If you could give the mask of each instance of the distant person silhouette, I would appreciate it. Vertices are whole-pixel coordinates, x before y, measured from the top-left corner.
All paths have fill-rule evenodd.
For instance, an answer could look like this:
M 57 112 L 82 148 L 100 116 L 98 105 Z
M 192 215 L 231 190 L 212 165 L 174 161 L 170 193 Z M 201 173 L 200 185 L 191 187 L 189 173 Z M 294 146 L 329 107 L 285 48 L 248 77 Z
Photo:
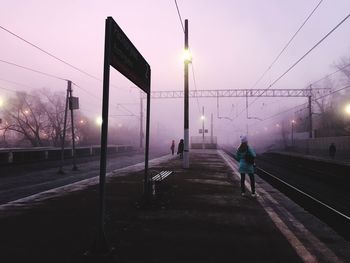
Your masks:
M 175 142 L 176 141 L 172 140 L 172 143 L 170 148 L 171 150 L 172 155 L 174 155 L 175 147 Z
M 336 146 L 335 145 L 333 141 L 329 147 L 329 154 L 332 159 L 336 158 L 335 157 L 336 150 Z
M 252 197 L 256 197 L 255 188 L 254 167 L 254 159 L 256 155 L 255 151 L 248 145 L 248 141 L 246 136 L 241 136 L 240 135 L 241 143 L 236 153 L 237 160 L 239 161 L 239 171 L 241 175 L 241 195 L 245 197 L 245 174 L 248 174 L 250 178 L 250 183 L 251 187 Z
M 178 145 L 178 147 L 177 154 L 180 155 L 180 159 L 184 158 L 183 157 L 184 145 L 184 141 L 185 140 L 181 139 Z

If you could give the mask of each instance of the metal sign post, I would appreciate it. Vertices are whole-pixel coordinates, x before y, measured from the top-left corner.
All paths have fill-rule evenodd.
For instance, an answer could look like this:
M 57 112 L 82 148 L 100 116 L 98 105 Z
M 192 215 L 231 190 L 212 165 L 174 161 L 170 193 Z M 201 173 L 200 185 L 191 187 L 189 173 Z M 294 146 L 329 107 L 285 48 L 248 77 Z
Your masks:
M 104 224 L 105 218 L 105 191 L 106 171 L 108 132 L 108 121 L 109 91 L 110 66 L 112 66 L 145 92 L 147 93 L 147 109 L 146 132 L 145 167 L 144 192 L 148 195 L 148 166 L 149 144 L 150 104 L 150 77 L 151 71 L 149 65 L 136 48 L 117 24 L 111 16 L 106 19 L 105 32 L 104 72 L 103 83 L 102 123 L 101 132 L 101 145 L 100 166 L 99 189 L 99 193 L 98 228 L 95 243 L 92 252 L 96 254 L 104 254 L 109 253 L 112 249 L 108 246 L 105 234 Z

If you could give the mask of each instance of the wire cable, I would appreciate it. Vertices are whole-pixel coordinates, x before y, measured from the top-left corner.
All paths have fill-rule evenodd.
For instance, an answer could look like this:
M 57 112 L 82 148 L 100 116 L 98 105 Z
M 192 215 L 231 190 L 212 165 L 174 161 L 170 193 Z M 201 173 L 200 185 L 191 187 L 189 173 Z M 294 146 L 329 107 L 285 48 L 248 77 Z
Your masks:
M 284 113 L 291 111 L 299 107 L 301 107 L 307 104 L 308 103 L 304 103 L 299 105 L 298 105 L 291 108 L 278 113 L 263 119 L 261 120 L 264 121 L 265 121 L 273 118 Z M 325 97 L 329 96 L 333 94 L 349 88 L 350 88 L 350 85 L 347 85 L 341 88 L 324 95 L 321 96 L 311 100 L 312 101 L 316 101 Z M 260 122 L 255 122 L 257 123 L 250 125 L 253 126 L 258 123 Z
M 272 67 L 277 61 L 283 53 L 288 47 L 292 41 L 293 41 L 296 36 L 301 30 L 314 13 L 321 4 L 323 1 L 324 0 L 320 0 L 318 4 L 316 6 L 304 21 L 298 29 L 287 43 L 276 57 L 270 65 L 265 71 L 262 75 L 254 84 L 251 88 L 252 89 L 261 81 L 266 74 Z
M 18 86 L 27 88 L 34 89 L 34 88 L 21 83 L 5 79 L 1 78 L 0 79 L 2 81 L 7 82 Z
M 7 64 L 24 69 L 30 71 L 47 76 L 53 78 L 65 81 L 66 81 L 68 80 L 51 74 L 40 71 L 27 67 L 23 66 L 10 62 L 3 60 L 0 59 L 0 62 Z
M 350 14 L 349 14 L 340 22 L 330 31 L 320 40 L 310 49 L 300 58 L 295 62 L 282 74 L 272 83 L 264 90 L 264 92 L 271 88 L 273 86 L 281 79 L 291 70 L 300 62 L 309 54 L 320 44 L 328 37 L 341 25 L 350 17 Z M 261 93 L 256 99 L 251 102 L 248 106 L 251 106 L 254 102 L 260 98 L 263 93 Z M 246 108 L 244 108 L 238 115 L 237 117 L 241 114 L 246 111 Z
M 184 33 L 185 31 L 184 24 L 183 23 L 179 9 L 178 5 L 176 0 L 174 0 L 177 10 L 177 11 L 180 21 L 183 31 Z
M 90 92 L 86 89 L 82 87 L 81 86 L 76 84 L 77 83 L 72 82 L 73 85 L 79 88 L 84 91 L 84 92 L 88 94 L 96 100 L 98 100 L 101 104 L 101 99 L 97 98 L 96 96 L 97 95 Z
M 197 87 L 195 74 L 193 62 L 191 64 L 192 69 L 193 79 L 195 90 L 196 91 L 197 91 Z M 198 98 L 196 95 L 196 99 L 199 112 L 201 114 L 199 102 Z
M 310 84 L 311 85 L 313 85 L 333 75 L 341 71 L 350 66 L 350 64 L 348 64 L 331 73 L 322 78 L 317 80 Z
M 79 68 L 59 58 L 51 53 L 28 41 L 17 34 L 16 34 L 11 31 L 0 25 L 0 29 L 1 29 L 7 32 L 12 35 L 28 44 L 44 53 L 57 60 L 74 69 L 96 80 L 100 81 L 102 80 L 98 78 Z

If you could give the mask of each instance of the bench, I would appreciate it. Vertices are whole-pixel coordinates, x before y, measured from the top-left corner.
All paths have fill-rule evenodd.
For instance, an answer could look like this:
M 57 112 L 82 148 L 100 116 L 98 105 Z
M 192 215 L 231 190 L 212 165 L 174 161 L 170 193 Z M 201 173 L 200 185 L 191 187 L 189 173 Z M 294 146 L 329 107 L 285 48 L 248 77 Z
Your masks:
M 153 195 L 155 195 L 158 191 L 158 185 L 165 179 L 174 172 L 172 171 L 162 171 L 158 173 L 150 179 L 151 185 L 152 196 Z

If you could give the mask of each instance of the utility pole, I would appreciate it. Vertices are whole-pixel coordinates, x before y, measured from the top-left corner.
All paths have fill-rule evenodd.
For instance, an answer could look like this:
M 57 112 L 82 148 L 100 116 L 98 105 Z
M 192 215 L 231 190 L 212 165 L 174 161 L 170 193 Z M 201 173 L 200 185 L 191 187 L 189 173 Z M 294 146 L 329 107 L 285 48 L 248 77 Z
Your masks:
M 202 114 L 201 118 L 202 122 L 202 149 L 206 148 L 204 146 L 204 132 L 205 134 L 204 125 L 205 119 L 204 110 L 204 106 L 202 106 Z
M 211 113 L 211 144 L 213 144 L 213 113 Z
M 184 145 L 183 164 L 183 168 L 189 168 L 189 91 L 188 70 L 188 65 L 191 61 L 189 59 L 185 59 L 184 64 Z M 188 52 L 188 21 L 189 20 L 185 19 L 185 52 Z
M 291 123 L 291 130 L 292 128 L 291 133 L 291 139 L 292 147 L 294 147 L 294 128 L 295 120 L 292 120 Z
M 67 80 L 67 91 L 66 96 L 65 111 L 64 120 L 63 133 L 61 143 L 61 160 L 59 169 L 58 173 L 60 174 L 64 174 L 63 168 L 64 162 L 64 148 L 66 133 L 67 117 L 68 111 L 69 95 L 69 91 L 71 88 L 71 81 L 69 80 Z
M 309 137 L 310 139 L 313 138 L 313 131 L 312 114 L 312 98 L 311 96 L 312 95 L 308 96 L 308 102 L 309 118 Z M 310 84 L 310 91 L 312 90 L 312 86 Z
M 74 111 L 73 105 L 73 101 L 72 90 L 71 83 L 70 81 L 68 86 L 69 100 L 69 108 L 71 112 L 71 120 L 72 138 L 72 146 L 73 162 L 73 166 L 72 170 L 77 171 L 78 169 L 76 165 L 76 156 L 75 141 L 75 137 L 74 122 L 74 118 L 73 109 Z

